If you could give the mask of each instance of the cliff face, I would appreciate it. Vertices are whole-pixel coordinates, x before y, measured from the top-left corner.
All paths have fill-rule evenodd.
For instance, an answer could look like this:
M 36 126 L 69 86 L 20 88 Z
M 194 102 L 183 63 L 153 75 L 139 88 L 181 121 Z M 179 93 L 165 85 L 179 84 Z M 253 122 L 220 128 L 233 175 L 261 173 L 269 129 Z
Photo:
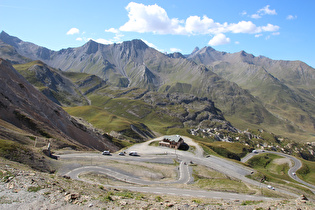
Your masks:
M 0 108 L 1 120 L 13 125 L 34 135 L 61 140 L 54 142 L 60 147 L 64 144 L 72 145 L 76 147 L 96 149 L 100 151 L 106 149 L 116 150 L 117 148 L 109 139 L 97 133 L 93 132 L 66 113 L 62 108 L 51 101 L 44 95 L 36 89 L 29 83 L 11 66 L 9 62 L 0 59 Z

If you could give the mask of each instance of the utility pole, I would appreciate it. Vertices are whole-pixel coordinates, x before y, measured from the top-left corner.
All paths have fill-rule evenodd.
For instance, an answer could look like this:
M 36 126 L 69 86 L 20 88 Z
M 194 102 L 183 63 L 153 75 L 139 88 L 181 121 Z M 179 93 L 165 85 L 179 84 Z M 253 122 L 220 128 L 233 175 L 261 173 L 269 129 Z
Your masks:
M 51 146 L 49 141 L 47 149 L 48 151 L 49 157 L 51 157 Z
M 39 137 L 35 137 L 34 147 L 36 147 L 37 142 L 37 138 Z
M 173 148 L 175 149 L 175 153 L 176 159 L 178 159 L 177 156 L 176 150 L 176 146 Z
M 264 178 L 262 178 L 260 182 L 261 193 L 263 196 L 263 188 L 262 183 L 264 182 Z

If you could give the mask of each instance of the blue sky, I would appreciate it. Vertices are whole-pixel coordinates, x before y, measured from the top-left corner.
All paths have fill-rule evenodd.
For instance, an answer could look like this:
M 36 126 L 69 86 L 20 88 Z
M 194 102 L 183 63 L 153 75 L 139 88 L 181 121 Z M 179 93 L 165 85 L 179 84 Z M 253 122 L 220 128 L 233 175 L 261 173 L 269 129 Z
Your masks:
M 191 53 L 196 46 L 200 47 L 211 46 L 217 50 L 232 53 L 243 50 L 256 56 L 263 55 L 272 59 L 291 60 L 301 60 L 315 68 L 315 26 L 315 1 L 311 0 L 211 0 L 142 0 L 136 1 L 116 0 L 90 1 L 76 0 L 56 0 L 52 1 L 40 0 L 0 0 L 0 29 L 23 40 L 35 43 L 53 50 L 59 50 L 64 48 L 81 46 L 90 39 L 106 44 L 117 43 L 128 40 L 137 39 L 142 39 L 150 46 L 162 52 L 169 52 L 178 51 L 185 55 Z

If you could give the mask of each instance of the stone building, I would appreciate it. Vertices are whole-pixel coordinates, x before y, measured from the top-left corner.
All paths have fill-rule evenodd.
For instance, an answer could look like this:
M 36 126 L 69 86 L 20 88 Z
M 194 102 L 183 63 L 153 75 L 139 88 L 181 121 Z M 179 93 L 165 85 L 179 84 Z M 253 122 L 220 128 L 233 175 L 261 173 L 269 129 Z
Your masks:
M 184 141 L 182 137 L 178 135 L 173 135 L 171 136 L 164 136 L 162 141 L 159 142 L 159 146 L 161 146 L 177 149 L 181 146 L 180 145 L 184 143 Z

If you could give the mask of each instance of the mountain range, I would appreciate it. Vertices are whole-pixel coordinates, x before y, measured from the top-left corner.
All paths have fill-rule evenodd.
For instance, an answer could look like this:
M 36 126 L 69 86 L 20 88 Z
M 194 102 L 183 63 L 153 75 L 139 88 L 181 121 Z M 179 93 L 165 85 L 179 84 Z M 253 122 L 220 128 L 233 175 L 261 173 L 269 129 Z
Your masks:
M 41 60 L 33 65 L 28 65 L 28 73 L 19 71 L 25 77 L 30 76 L 29 71 L 37 77 L 37 81 L 46 81 L 43 93 L 56 103 L 63 106 L 86 105 L 90 103 L 85 95 L 103 87 L 120 90 L 144 90 L 142 95 L 138 95 L 137 99 L 146 100 L 150 97 L 154 98 L 153 93 L 160 94 L 157 98 L 162 101 L 168 97 L 166 104 L 172 104 L 175 96 L 187 98 L 192 97 L 199 101 L 205 100 L 213 103 L 213 110 L 218 110 L 216 119 L 227 120 L 239 129 L 254 128 L 263 128 L 275 133 L 284 134 L 293 138 L 298 137 L 305 140 L 314 138 L 315 124 L 314 114 L 315 106 L 315 70 L 303 62 L 297 61 L 284 61 L 274 60 L 261 56 L 256 57 L 243 51 L 236 53 L 219 52 L 209 46 L 201 49 L 196 48 L 190 55 L 183 55 L 179 53 L 169 54 L 162 53 L 148 46 L 141 40 L 126 41 L 118 44 L 104 45 L 91 40 L 81 47 L 64 49 L 57 51 L 50 50 L 32 43 L 23 41 L 2 31 L 0 35 L 0 57 L 9 61 L 13 64 L 26 64 L 32 61 Z M 97 76 L 99 82 L 81 92 L 77 91 L 79 83 L 70 88 L 66 83 L 72 83 L 66 75 L 72 72 L 88 74 L 91 80 L 93 75 Z M 65 98 L 73 97 L 67 102 L 59 99 L 61 90 L 66 90 Z M 57 80 L 68 87 L 53 84 Z M 102 93 L 109 97 L 108 89 Z M 163 106 L 159 103 L 155 102 L 154 105 Z M 183 104 L 186 110 L 190 110 L 187 106 Z M 185 121 L 187 126 L 192 124 Z M 194 107 L 191 102 L 190 107 Z

